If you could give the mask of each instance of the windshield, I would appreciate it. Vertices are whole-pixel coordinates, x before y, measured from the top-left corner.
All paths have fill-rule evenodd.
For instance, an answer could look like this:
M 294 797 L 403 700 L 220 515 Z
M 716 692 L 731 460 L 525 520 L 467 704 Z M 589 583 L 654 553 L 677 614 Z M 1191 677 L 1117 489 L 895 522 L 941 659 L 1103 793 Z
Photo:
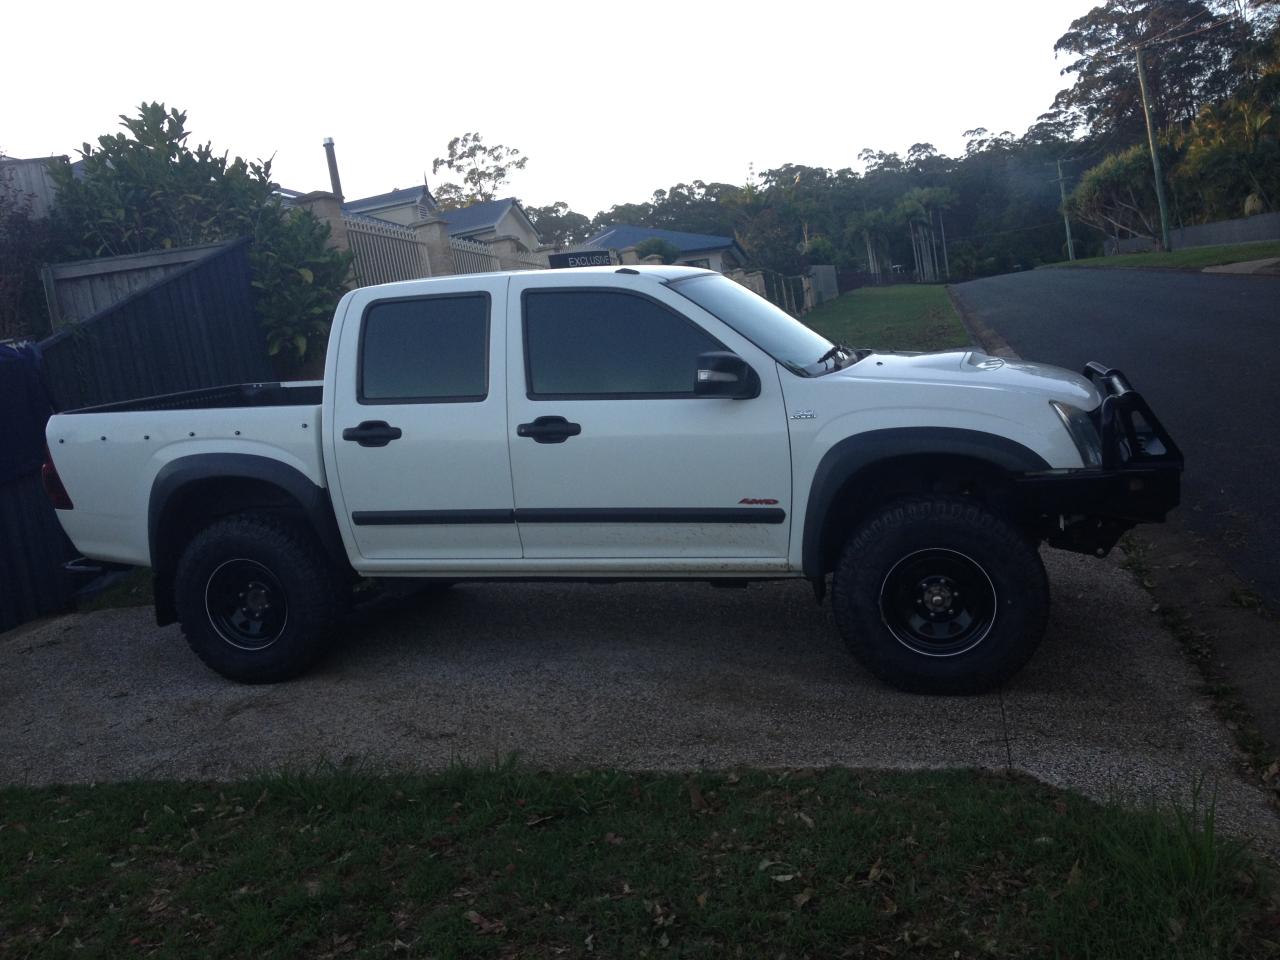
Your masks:
M 669 282 L 671 288 L 707 311 L 798 375 L 813 376 L 834 369 L 832 343 L 771 303 L 737 282 L 718 274 L 704 274 Z

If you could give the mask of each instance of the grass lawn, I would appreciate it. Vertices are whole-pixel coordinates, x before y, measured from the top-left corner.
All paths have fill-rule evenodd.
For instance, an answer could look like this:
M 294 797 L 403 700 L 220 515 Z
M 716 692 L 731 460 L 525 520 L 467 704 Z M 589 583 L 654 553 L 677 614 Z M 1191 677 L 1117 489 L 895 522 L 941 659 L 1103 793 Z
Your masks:
M 1210 832 L 1213 820 L 1102 806 L 1021 778 L 966 772 L 862 773 L 843 771 L 723 775 L 539 774 L 512 766 L 488 771 L 458 769 L 434 776 L 281 776 L 226 785 L 151 783 L 0 791 L 0 955 L 234 957 L 364 956 L 481 957 L 966 957 L 1215 958 L 1268 956 L 1280 918 L 1268 874 L 1235 845 Z
M 804 316 L 804 322 L 832 341 L 855 347 L 870 347 L 887 350 L 912 350 L 927 351 L 969 346 L 970 342 L 943 285 L 904 284 L 884 287 L 863 287 L 827 302 Z
M 1249 243 L 1198 247 L 1176 250 L 1170 253 L 1154 252 L 1090 258 L 1047 265 L 1043 268 L 1067 268 L 1071 267 L 1142 268 L 1157 267 L 1191 269 L 1276 257 L 1280 257 L 1280 240 Z

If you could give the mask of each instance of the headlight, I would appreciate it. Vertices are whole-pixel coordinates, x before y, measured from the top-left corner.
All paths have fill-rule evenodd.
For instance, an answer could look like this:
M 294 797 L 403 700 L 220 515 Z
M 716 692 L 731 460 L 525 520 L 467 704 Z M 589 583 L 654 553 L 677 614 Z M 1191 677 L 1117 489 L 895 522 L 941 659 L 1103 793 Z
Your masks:
M 1071 405 L 1054 400 L 1049 402 L 1070 434 L 1085 467 L 1097 467 L 1102 465 L 1101 440 L 1092 420 L 1086 412 Z

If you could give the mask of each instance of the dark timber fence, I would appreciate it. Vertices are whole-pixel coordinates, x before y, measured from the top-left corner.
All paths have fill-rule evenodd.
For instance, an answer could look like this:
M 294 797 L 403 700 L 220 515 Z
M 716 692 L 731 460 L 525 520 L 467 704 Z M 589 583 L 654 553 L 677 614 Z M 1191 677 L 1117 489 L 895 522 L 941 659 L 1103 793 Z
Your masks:
M 75 554 L 42 490 L 39 469 L 44 453 L 44 427 L 52 408 L 65 409 L 223 384 L 274 379 L 267 355 L 263 331 L 253 308 L 246 241 L 237 241 L 212 251 L 191 264 L 45 340 L 38 350 L 0 347 L 0 493 L 0 632 L 36 617 L 66 609 L 72 598 L 72 586 L 61 565 Z
M 59 410 L 223 384 L 273 379 L 263 331 L 252 305 L 247 239 L 227 244 L 178 271 L 45 340 L 41 345 L 46 378 Z
M 71 598 L 71 585 L 61 566 L 74 555 L 42 488 L 40 469 L 44 456 L 44 426 L 52 408 L 46 385 L 40 376 L 37 351 L 29 346 L 21 348 L 0 345 L 0 476 L 0 632 L 39 616 L 66 608 Z

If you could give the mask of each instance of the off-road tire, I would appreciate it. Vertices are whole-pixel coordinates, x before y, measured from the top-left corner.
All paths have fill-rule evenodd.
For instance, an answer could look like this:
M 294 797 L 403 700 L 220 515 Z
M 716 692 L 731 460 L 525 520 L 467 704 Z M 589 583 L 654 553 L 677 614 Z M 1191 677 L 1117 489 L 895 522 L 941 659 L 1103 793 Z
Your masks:
M 181 555 L 174 574 L 174 595 L 180 623 L 190 647 L 207 666 L 226 678 L 244 683 L 273 683 L 290 679 L 308 670 L 323 653 L 342 611 L 343 583 L 309 533 L 280 519 L 245 513 L 220 519 L 194 536 Z M 282 622 L 268 622 L 261 641 L 253 640 L 223 613 L 217 596 L 229 597 L 226 584 L 236 580 L 240 572 L 263 589 L 258 594 L 276 602 L 274 616 L 280 618 L 280 605 L 284 608 Z M 243 623 L 251 625 L 253 619 L 243 616 Z M 273 616 L 269 608 L 260 615 Z
M 999 687 L 1028 662 L 1043 636 L 1049 611 L 1049 588 L 1036 544 L 1013 525 L 974 501 L 952 497 L 911 497 L 886 504 L 852 532 L 843 549 L 833 576 L 833 609 L 837 625 L 850 651 L 867 669 L 892 686 L 911 692 L 935 694 L 976 694 Z M 974 605 L 971 611 L 934 610 L 929 604 L 951 603 L 960 608 L 960 582 L 978 585 L 963 602 Z M 987 626 L 982 628 L 984 611 L 990 610 Z M 935 614 L 943 619 L 938 624 L 928 620 Z

